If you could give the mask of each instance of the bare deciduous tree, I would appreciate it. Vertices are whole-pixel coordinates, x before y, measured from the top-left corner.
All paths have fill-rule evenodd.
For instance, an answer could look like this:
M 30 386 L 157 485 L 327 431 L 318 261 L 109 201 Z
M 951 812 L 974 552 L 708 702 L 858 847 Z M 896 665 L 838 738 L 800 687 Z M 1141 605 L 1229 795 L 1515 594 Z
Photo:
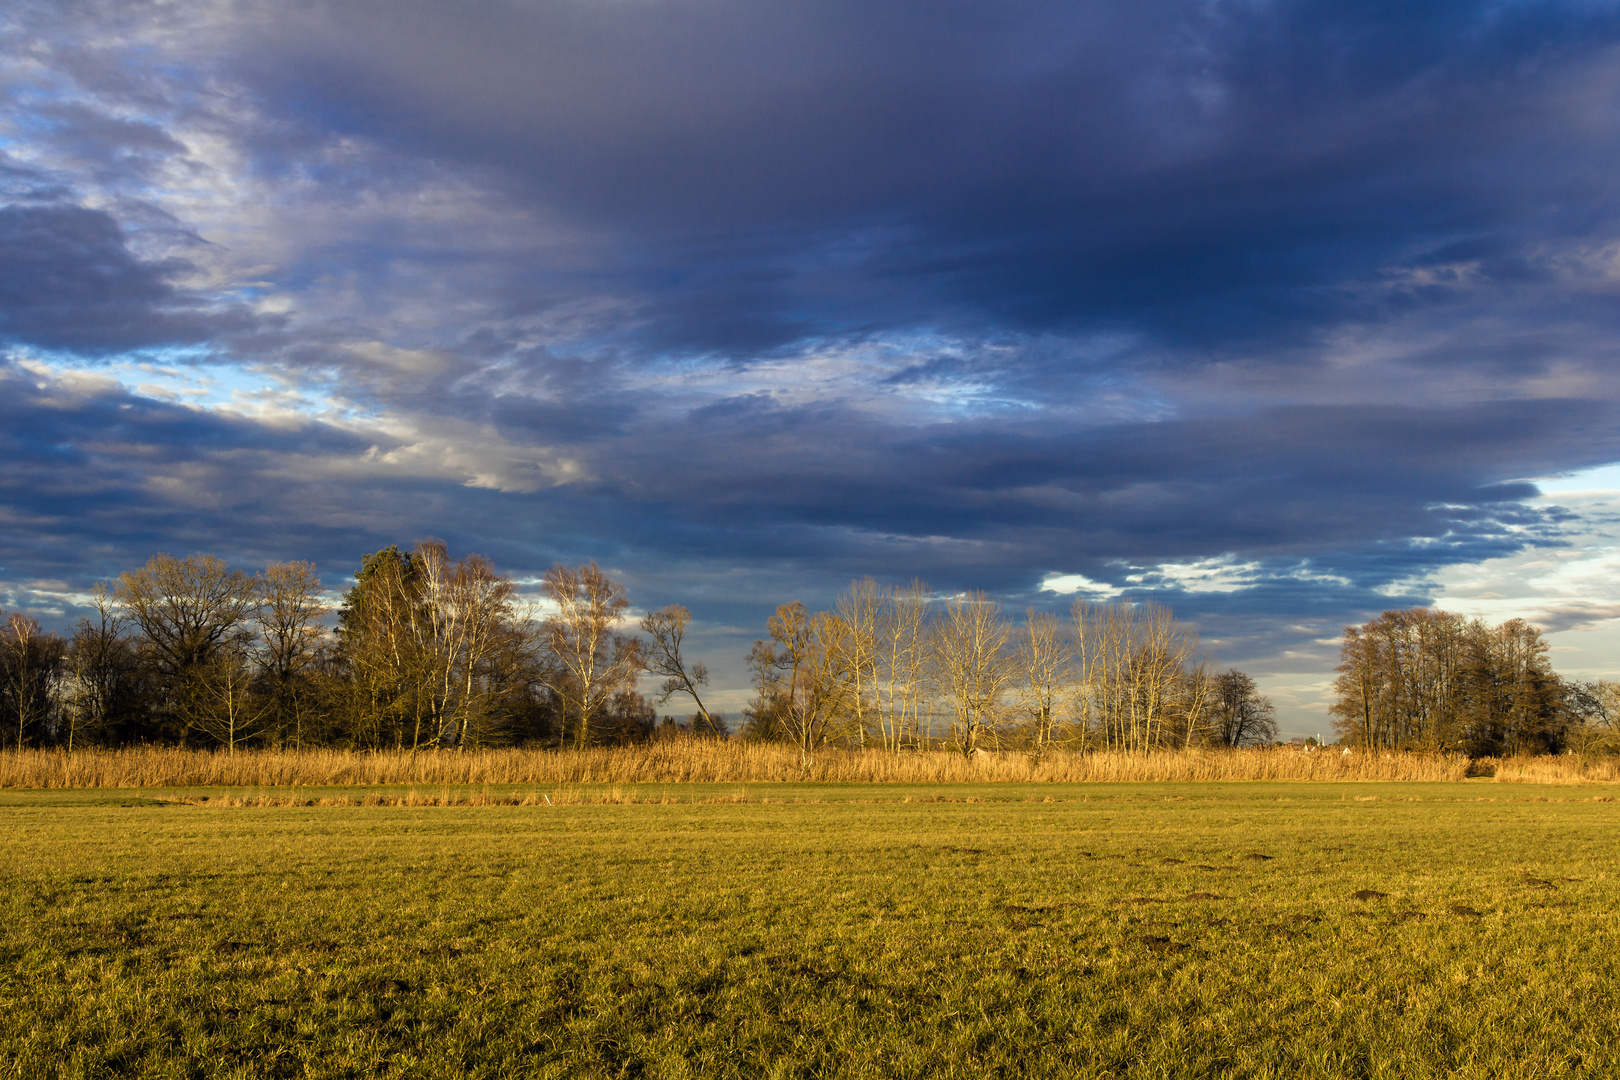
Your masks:
M 1241 671 L 1231 669 L 1216 677 L 1212 715 L 1214 734 L 1219 744 L 1233 748 L 1251 745 L 1267 745 L 1276 740 L 1277 730 L 1274 707 L 1270 699 L 1260 693 L 1254 679 Z
M 322 621 L 329 609 L 320 596 L 320 582 L 312 563 L 296 561 L 272 564 L 262 573 L 261 602 L 257 620 L 263 647 L 260 661 L 268 686 L 270 701 L 269 723 L 285 737 L 290 733 L 292 744 L 301 748 L 310 694 L 306 676 L 315 659 L 325 628 Z
M 756 721 L 775 726 L 798 747 L 803 767 L 811 766 L 815 750 L 845 733 L 850 681 L 843 659 L 844 650 L 838 638 L 845 632 L 840 620 L 824 612 L 812 614 L 800 601 L 781 605 L 767 623 L 772 641 L 756 641 L 748 659 L 759 695 L 753 710 Z
M 136 659 L 124 633 L 127 621 L 119 612 L 109 587 L 98 583 L 92 590 L 90 604 L 95 616 L 79 619 L 69 646 L 66 664 L 69 677 L 67 749 L 70 753 L 82 731 L 95 737 L 106 732 L 120 703 L 137 680 Z
M 1071 612 L 1079 678 L 1078 706 L 1083 729 L 1095 732 L 1107 747 L 1143 752 L 1164 745 L 1172 723 L 1186 723 L 1188 704 L 1179 695 L 1198 686 L 1187 682 L 1187 669 L 1198 651 L 1196 639 L 1177 624 L 1169 609 L 1157 604 L 1099 604 L 1077 600 Z
M 923 738 L 922 721 L 925 672 L 929 653 L 928 639 L 931 602 L 928 587 L 915 579 L 909 585 L 885 590 L 878 615 L 875 688 L 879 727 L 887 748 L 896 752 L 906 745 L 919 745 Z
M 691 620 L 690 612 L 683 605 L 671 605 L 648 614 L 641 620 L 641 629 L 649 636 L 643 651 L 643 662 L 648 673 L 664 678 L 655 701 L 661 706 L 677 693 L 684 693 L 693 700 L 701 725 L 711 733 L 720 734 L 719 727 L 709 714 L 698 692 L 698 687 L 707 685 L 709 677 L 706 665 L 700 662 L 688 666 L 682 654 L 684 635 Z
M 141 570 L 121 574 L 115 595 L 118 602 L 139 627 L 149 643 L 175 671 L 182 672 L 209 659 L 214 650 L 238 632 L 255 615 L 259 602 L 259 584 L 253 576 L 230 568 L 217 557 L 199 554 L 180 559 L 166 554 L 155 554 Z
M 1566 683 L 1566 702 L 1572 720 L 1567 742 L 1570 749 L 1582 754 L 1612 753 L 1620 749 L 1620 683 L 1607 680 L 1577 681 Z
M 192 725 L 225 746 L 228 754 L 234 755 L 238 745 L 260 734 L 274 707 L 274 701 L 254 692 L 254 660 L 249 653 L 249 638 L 239 636 L 223 643 L 213 651 L 207 660 L 192 669 L 186 690 L 190 701 L 188 709 Z
M 154 555 L 142 569 L 121 575 L 115 596 L 123 610 L 139 626 L 161 674 L 168 698 L 168 709 L 181 725 L 181 737 L 207 719 L 212 695 L 203 682 L 211 676 L 209 665 L 221 648 L 242 646 L 252 636 L 246 624 L 257 612 L 260 596 L 258 579 L 238 570 L 233 570 L 217 557 L 199 554 L 180 559 L 166 554 Z
M 1000 605 L 979 591 L 972 591 L 945 601 L 931 641 L 932 668 L 935 685 L 950 712 L 953 736 L 963 754 L 972 756 L 985 736 L 993 736 L 1005 705 L 1004 699 L 1012 684 L 1014 666 L 1007 648 L 1010 629 L 1001 612 Z
M 874 703 L 879 627 L 889 596 L 871 577 L 855 580 L 836 602 L 834 612 L 842 631 L 836 639 L 840 654 L 838 660 L 849 681 L 848 699 L 853 730 L 860 745 L 864 747 Z
M 1190 749 L 1196 742 L 1206 741 L 1214 737 L 1209 725 L 1216 689 L 1216 680 L 1211 674 L 1207 661 L 1201 657 L 1195 657 L 1185 664 L 1175 692 L 1174 710 L 1181 733 L 1182 749 Z
M 557 606 L 557 613 L 539 624 L 539 639 L 554 665 L 543 681 L 562 703 L 566 723 L 573 725 L 575 746 L 584 747 L 592 740 L 592 724 L 617 690 L 634 687 L 641 664 L 640 642 L 616 629 L 628 602 L 623 586 L 607 577 L 594 562 L 573 569 L 556 563 L 544 576 L 542 588 L 548 599 Z
M 1032 722 L 1032 742 L 1037 753 L 1051 741 L 1057 716 L 1070 689 L 1074 656 L 1072 643 L 1061 621 L 1057 616 L 1030 608 L 1026 612 L 1026 620 L 1017 637 L 1016 660 L 1019 703 Z
M 57 635 L 42 632 L 36 618 L 13 612 L 0 627 L 0 701 L 9 709 L 18 751 L 22 749 L 30 729 L 43 729 L 52 711 L 54 695 L 64 655 L 64 643 Z
M 451 562 L 446 546 L 438 540 L 418 543 L 414 558 L 420 567 L 421 603 L 424 616 L 419 624 L 427 634 L 421 648 L 433 686 L 430 693 L 436 738 L 464 750 L 485 727 L 505 689 L 490 678 L 492 661 L 507 639 L 503 630 L 511 624 L 516 584 L 498 573 L 483 556 L 469 555 Z

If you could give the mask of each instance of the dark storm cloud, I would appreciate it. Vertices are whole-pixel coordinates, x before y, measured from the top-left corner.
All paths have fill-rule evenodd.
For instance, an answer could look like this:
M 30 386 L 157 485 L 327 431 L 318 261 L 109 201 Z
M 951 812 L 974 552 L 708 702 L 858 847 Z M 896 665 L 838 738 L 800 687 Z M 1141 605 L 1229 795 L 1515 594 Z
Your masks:
M 205 549 L 263 558 L 301 543 L 322 547 L 321 534 L 331 530 L 291 511 L 295 500 L 310 500 L 309 510 L 319 512 L 331 497 L 311 497 L 312 477 L 299 475 L 298 461 L 343 454 L 357 456 L 367 448 L 354 437 L 319 425 L 268 426 L 131 394 L 105 378 L 50 382 L 10 362 L 0 363 L 0 456 L 8 463 L 0 478 L 0 505 L 8 508 L 0 532 L 0 561 L 9 577 L 48 576 L 82 582 L 122 570 L 157 550 Z
M 0 205 L 0 340 L 99 355 L 157 345 L 195 344 L 245 323 L 240 315 L 206 315 L 198 301 L 176 289 L 169 279 L 190 267 L 181 259 L 142 260 L 132 253 L 118 220 L 105 211 L 67 205 Z
M 1127 326 L 1202 349 L 1319 330 L 1323 320 L 1372 316 L 1411 297 L 1359 297 L 1345 286 L 1376 281 L 1386 267 L 1458 257 L 1472 245 L 1491 252 L 1483 274 L 1500 282 L 1534 269 L 1531 253 L 1609 222 L 1608 179 L 1615 165 L 1614 118 L 1589 108 L 1620 31 L 1620 16 L 1608 8 L 1547 4 L 853 4 L 560 4 L 532 7 L 489 2 L 457 7 L 350 4 L 273 20 L 242 60 L 264 93 L 302 121 L 379 140 L 414 154 L 479 162 L 501 171 L 518 191 L 613 238 L 623 252 L 621 284 L 638 288 L 648 309 L 648 345 L 759 350 L 808 336 L 928 324 L 1037 330 Z
M 1507 554 L 1531 537 L 1553 538 L 1557 512 L 1527 509 L 1520 501 L 1537 493 L 1532 484 L 1502 482 L 1515 471 L 1544 472 L 1575 462 L 1597 463 L 1620 454 L 1614 406 L 1574 400 L 1494 403 L 1465 408 L 1279 407 L 1241 418 L 1156 422 L 1030 434 L 1008 431 L 904 430 L 822 409 L 776 409 L 753 398 L 705 411 L 643 458 L 630 461 L 623 480 L 603 479 L 602 491 L 652 504 L 663 492 L 665 514 L 694 521 L 723 520 L 733 527 L 797 524 L 808 530 L 845 530 L 861 535 L 858 557 L 890 578 L 922 573 L 943 586 L 1029 589 L 1044 572 L 1080 572 L 1099 582 L 1123 584 L 1129 567 L 1238 554 L 1294 564 L 1309 557 L 1363 590 L 1443 565 Z M 929 542 L 950 537 L 962 546 Z

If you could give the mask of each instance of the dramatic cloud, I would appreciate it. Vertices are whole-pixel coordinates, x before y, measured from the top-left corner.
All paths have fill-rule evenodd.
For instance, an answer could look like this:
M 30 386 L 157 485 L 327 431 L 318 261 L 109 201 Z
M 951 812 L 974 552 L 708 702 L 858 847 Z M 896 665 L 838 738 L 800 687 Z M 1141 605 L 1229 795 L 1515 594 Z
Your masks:
M 1151 593 L 1197 621 L 1225 661 L 1251 664 L 1307 723 L 1340 626 L 1397 603 L 1463 602 L 1495 578 L 1608 543 L 1602 499 L 1540 497 L 1536 480 L 1620 462 L 1620 207 L 1620 12 L 1587 3 L 748 3 L 718 0 L 525 3 L 84 3 L 12 4 L 0 29 L 0 407 L 5 419 L 0 554 L 8 603 L 67 613 L 86 584 L 159 549 L 211 549 L 245 562 L 313 556 L 334 583 L 370 548 L 434 533 L 530 576 L 556 560 L 600 559 L 651 606 L 681 600 L 699 613 L 705 647 L 733 654 L 779 599 L 823 601 L 853 574 L 991 588 L 1013 605 Z M 1556 627 L 1611 627 L 1620 596 L 1594 571 L 1514 602 Z
M 193 342 L 205 336 L 203 326 L 184 324 L 165 309 L 176 300 L 167 278 L 183 267 L 174 263 L 143 263 L 133 256 L 115 219 L 105 212 L 68 206 L 10 206 L 0 207 L 0 332 L 11 340 L 94 353 L 176 342 Z

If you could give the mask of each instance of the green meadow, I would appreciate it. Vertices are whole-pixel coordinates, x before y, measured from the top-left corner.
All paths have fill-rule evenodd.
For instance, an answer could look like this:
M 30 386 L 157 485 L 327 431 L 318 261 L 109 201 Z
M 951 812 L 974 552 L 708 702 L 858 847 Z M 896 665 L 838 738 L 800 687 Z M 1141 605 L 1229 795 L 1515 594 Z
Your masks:
M 1300 1077 L 1558 1077 L 1620 1074 L 1620 902 L 1616 789 L 1470 782 L 1423 784 L 666 785 L 558 791 L 552 805 L 228 806 L 250 791 L 0 791 L 0 1075 L 19 1077 Z

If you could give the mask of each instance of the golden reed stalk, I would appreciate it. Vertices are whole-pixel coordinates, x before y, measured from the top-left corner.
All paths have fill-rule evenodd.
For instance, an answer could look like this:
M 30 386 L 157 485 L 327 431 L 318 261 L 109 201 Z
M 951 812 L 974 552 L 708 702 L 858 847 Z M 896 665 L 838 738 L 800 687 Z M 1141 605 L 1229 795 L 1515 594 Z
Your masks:
M 1536 757 L 1505 759 L 1496 764 L 1494 779 L 1501 782 L 1556 784 L 1606 783 L 1620 782 L 1620 760 L 1612 758 L 1583 758 L 1572 755 L 1562 755 L 1555 757 Z
M 1052 751 L 1039 758 L 1016 752 L 985 754 L 971 760 L 944 750 L 893 755 L 879 750 L 822 749 L 806 770 L 794 748 L 771 744 L 701 740 L 669 740 L 634 747 L 575 750 L 500 749 L 465 752 L 365 752 L 333 749 L 220 752 L 151 747 L 74 751 L 27 750 L 0 753 L 0 788 L 261 787 L 387 785 L 483 785 L 802 782 L 807 781 L 908 783 L 1234 781 L 1457 781 L 1469 774 L 1469 758 L 1454 755 L 1306 752 L 1298 749 L 1165 751 L 1144 754 Z M 1542 758 L 1496 763 L 1496 780 L 1544 783 L 1612 782 L 1620 778 L 1613 763 L 1583 763 L 1573 758 Z

